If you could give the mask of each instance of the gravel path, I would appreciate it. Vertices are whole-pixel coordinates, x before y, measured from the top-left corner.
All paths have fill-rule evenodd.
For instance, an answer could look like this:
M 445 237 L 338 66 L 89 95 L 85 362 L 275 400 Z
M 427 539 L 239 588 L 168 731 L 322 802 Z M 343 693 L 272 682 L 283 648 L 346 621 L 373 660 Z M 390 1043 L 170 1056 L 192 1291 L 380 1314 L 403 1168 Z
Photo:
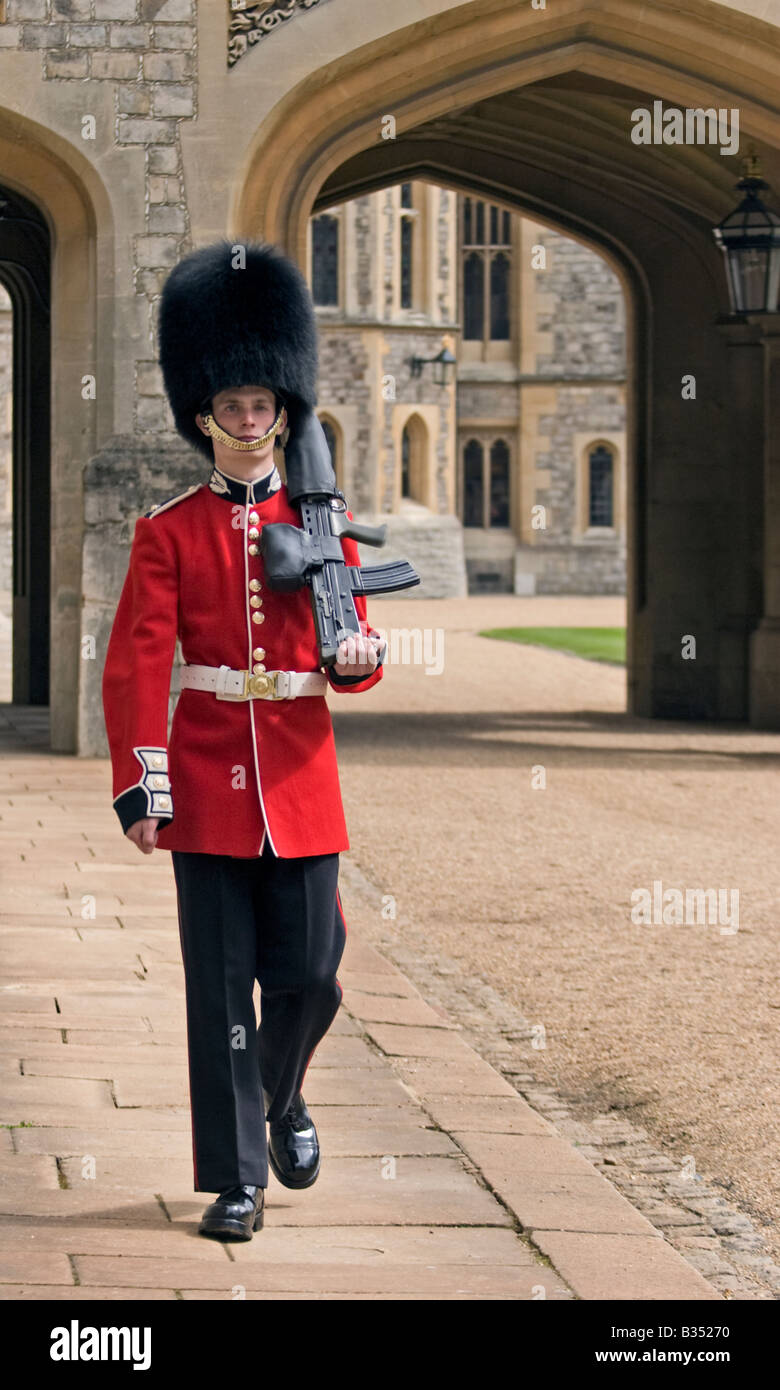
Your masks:
M 778 1153 L 778 770 L 780 735 L 731 726 L 640 720 L 625 715 L 626 679 L 622 668 L 477 636 L 480 627 L 533 624 L 606 626 L 625 622 L 624 599 L 495 596 L 462 600 L 374 599 L 368 608 L 374 625 L 388 630 L 414 628 L 444 631 L 445 670 L 428 676 L 423 665 L 390 663 L 380 687 L 359 698 L 331 696 L 351 843 L 350 862 L 395 901 L 396 921 L 385 920 L 384 930 L 425 942 L 457 963 L 464 976 L 485 984 L 544 1031 L 545 1047 L 527 1053 L 535 1076 L 587 1112 L 618 1110 L 645 1128 L 659 1146 L 727 1190 L 780 1260 Z M 632 890 L 651 887 L 656 879 L 666 888 L 739 889 L 739 930 L 722 932 L 718 924 L 638 925 L 631 921 Z M 532 768 L 545 768 L 546 789 L 532 788 Z

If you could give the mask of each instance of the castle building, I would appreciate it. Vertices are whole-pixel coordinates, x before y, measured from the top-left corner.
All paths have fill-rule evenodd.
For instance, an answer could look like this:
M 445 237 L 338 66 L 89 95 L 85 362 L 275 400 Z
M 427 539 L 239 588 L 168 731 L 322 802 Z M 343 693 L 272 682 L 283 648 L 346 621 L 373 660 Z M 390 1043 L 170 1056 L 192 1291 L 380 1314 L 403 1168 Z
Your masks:
M 626 593 L 628 711 L 649 718 L 727 720 L 780 728 L 780 211 L 780 98 L 777 13 L 765 0 L 677 0 L 672 7 L 620 0 L 401 0 L 382 6 L 360 0 L 0 0 L 0 625 L 14 702 L 49 707 L 52 750 L 104 756 L 101 666 L 138 515 L 189 486 L 204 470 L 175 432 L 158 365 L 157 312 L 162 283 L 183 254 L 221 237 L 277 243 L 310 277 L 321 328 L 320 412 L 353 513 L 388 525 L 383 559 L 408 555 L 424 582 L 405 599 L 472 593 Z M 748 187 L 761 190 L 761 245 L 746 244 L 736 210 Z M 712 232 L 729 223 L 728 259 Z
M 394 539 L 422 568 L 427 596 L 480 592 L 553 593 L 622 593 L 625 589 L 625 319 L 621 283 L 604 258 L 586 246 L 498 205 L 425 182 L 409 181 L 329 209 L 310 221 L 307 254 L 323 344 L 320 413 L 344 490 L 360 509 L 391 523 Z M 436 387 L 432 359 L 447 346 L 454 353 L 454 411 L 447 386 Z

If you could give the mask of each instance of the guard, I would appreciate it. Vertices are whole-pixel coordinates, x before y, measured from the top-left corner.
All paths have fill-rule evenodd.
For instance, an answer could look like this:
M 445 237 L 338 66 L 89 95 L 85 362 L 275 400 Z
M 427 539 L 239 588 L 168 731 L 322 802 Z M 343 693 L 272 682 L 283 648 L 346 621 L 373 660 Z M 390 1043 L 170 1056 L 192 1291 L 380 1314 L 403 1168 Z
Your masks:
M 340 644 L 336 665 L 321 666 L 308 589 L 283 594 L 267 587 L 259 541 L 265 524 L 302 524 L 273 460 L 274 440 L 284 443 L 316 403 L 317 329 L 311 296 L 301 271 L 273 245 L 222 241 L 189 254 L 171 272 L 162 291 L 159 323 L 160 367 L 178 431 L 211 462 L 209 478 L 146 512 L 136 523 L 128 570 L 108 645 L 103 680 L 103 706 L 112 763 L 114 806 L 124 832 L 145 854 L 157 847 L 172 851 L 186 992 L 194 1190 L 218 1193 L 198 1228 L 203 1235 L 246 1240 L 262 1225 L 269 1166 L 287 1188 L 308 1188 L 319 1175 L 318 1135 L 301 1093 L 308 1063 L 336 1015 L 343 994 L 336 972 L 344 951 L 346 928 L 338 887 L 339 852 L 349 848 L 326 690 L 359 693 L 381 680 L 384 643 L 367 621 L 365 596 L 354 597 L 362 632 Z M 181 690 L 168 739 L 169 688 L 177 636 L 182 650 Z M 360 564 L 356 541 L 341 540 L 347 565 Z M 261 1022 L 257 1027 L 252 996 L 255 978 L 261 987 Z

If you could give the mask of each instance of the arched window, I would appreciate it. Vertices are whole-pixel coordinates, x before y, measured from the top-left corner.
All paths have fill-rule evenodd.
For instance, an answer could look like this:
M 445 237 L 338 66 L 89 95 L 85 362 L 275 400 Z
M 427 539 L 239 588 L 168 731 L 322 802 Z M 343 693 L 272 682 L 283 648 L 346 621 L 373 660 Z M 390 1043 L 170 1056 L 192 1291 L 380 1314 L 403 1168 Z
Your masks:
M 336 477 L 336 484 L 340 489 L 344 487 L 343 470 L 343 437 L 340 425 L 336 421 L 324 416 L 319 418 L 329 451 L 331 461 Z
M 327 420 L 321 421 L 322 427 L 328 446 L 334 471 L 336 471 L 337 465 L 337 449 L 335 433 L 331 425 Z
M 407 498 L 424 506 L 430 506 L 428 468 L 428 431 L 420 415 L 414 414 L 405 421 L 401 436 L 400 460 L 401 464 L 400 493 L 402 498 Z
M 613 452 L 602 443 L 588 451 L 588 525 L 592 527 L 612 527 L 614 512 L 613 500 L 614 492 Z
M 471 245 L 474 239 L 472 227 L 473 215 L 473 200 L 467 196 L 464 200 L 463 217 L 463 237 L 464 245 Z
M 509 340 L 509 260 L 506 254 L 502 252 L 493 256 L 490 265 L 490 339 L 495 340 Z
M 509 210 L 466 196 L 462 201 L 461 237 L 462 260 L 464 341 L 479 341 L 487 348 L 490 342 L 509 342 L 511 335 L 511 226 Z
M 414 284 L 413 280 L 414 260 L 414 221 L 417 214 L 413 206 L 412 183 L 407 181 L 401 185 L 400 194 L 401 211 L 400 216 L 400 308 L 409 309 L 414 308 Z
M 413 222 L 408 218 L 403 218 L 401 222 L 401 271 L 400 300 L 402 308 L 412 308 L 412 268 L 413 246 Z
M 477 440 L 469 440 L 464 449 L 463 525 L 471 527 L 484 527 L 484 482 L 483 478 L 484 456 L 483 445 Z
M 495 440 L 491 446 L 490 453 L 490 505 L 489 526 L 506 527 L 510 526 L 509 471 L 509 448 L 504 440 Z
M 507 528 L 511 527 L 510 466 L 511 461 L 509 444 L 499 437 L 487 445 L 478 439 L 469 439 L 463 451 L 462 521 L 464 526 L 483 528 Z
M 339 286 L 338 271 L 339 249 L 339 221 L 337 217 L 327 214 L 322 214 L 313 219 L 312 230 L 312 297 L 315 305 L 335 306 L 339 304 Z
M 464 339 L 482 341 L 484 334 L 484 260 L 474 251 L 466 259 L 464 266 Z
M 509 211 L 500 209 L 494 205 L 491 205 L 490 214 L 490 241 L 492 245 L 504 244 L 509 246 L 510 240 L 510 232 Z
M 411 497 L 411 483 L 410 474 L 411 452 L 411 444 L 408 427 L 404 426 L 402 437 L 401 460 L 401 496 L 405 498 Z

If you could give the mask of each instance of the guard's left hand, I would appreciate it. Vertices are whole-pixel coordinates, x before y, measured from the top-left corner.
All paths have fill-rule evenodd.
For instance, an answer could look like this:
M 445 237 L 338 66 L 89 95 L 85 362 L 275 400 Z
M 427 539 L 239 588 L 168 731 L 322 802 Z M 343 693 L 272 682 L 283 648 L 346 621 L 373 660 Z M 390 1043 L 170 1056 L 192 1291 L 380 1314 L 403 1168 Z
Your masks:
M 364 631 L 359 634 L 348 637 L 339 645 L 337 660 L 333 668 L 338 675 L 346 677 L 370 676 L 376 668 L 379 653 L 384 643 L 383 639 L 380 635 L 368 636 Z

